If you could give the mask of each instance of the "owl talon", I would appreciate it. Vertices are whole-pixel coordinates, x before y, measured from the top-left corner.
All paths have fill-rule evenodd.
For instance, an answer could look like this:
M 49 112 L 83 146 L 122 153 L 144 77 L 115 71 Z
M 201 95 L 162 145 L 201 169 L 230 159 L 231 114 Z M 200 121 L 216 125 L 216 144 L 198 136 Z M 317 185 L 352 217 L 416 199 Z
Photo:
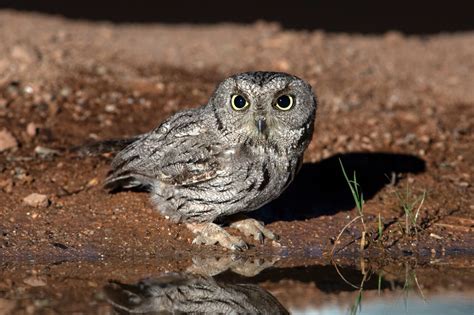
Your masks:
M 246 236 L 253 236 L 253 238 L 263 244 L 264 238 L 267 238 L 273 240 L 278 240 L 278 236 L 268 229 L 264 227 L 263 223 L 260 222 L 254 219 L 245 219 L 233 222 L 230 226 L 240 231 Z
M 247 245 L 244 241 L 237 237 L 231 235 L 221 227 L 213 223 L 206 223 L 202 224 L 187 224 L 188 228 L 197 235 L 191 243 L 196 244 L 213 245 L 217 243 L 226 248 L 235 251 L 242 251 L 248 249 Z

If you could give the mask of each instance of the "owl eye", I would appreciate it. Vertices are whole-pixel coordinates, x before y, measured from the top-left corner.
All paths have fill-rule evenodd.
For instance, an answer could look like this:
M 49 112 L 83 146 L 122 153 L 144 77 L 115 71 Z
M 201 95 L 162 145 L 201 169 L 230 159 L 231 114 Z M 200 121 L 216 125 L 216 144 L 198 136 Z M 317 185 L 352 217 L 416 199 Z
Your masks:
M 249 106 L 249 104 L 246 99 L 242 96 L 237 94 L 233 95 L 232 94 L 231 102 L 232 108 L 237 111 L 239 111 L 243 110 Z
M 293 102 L 293 97 L 289 95 L 282 95 L 277 98 L 275 105 L 276 108 L 283 111 L 286 111 L 292 108 L 294 101 Z

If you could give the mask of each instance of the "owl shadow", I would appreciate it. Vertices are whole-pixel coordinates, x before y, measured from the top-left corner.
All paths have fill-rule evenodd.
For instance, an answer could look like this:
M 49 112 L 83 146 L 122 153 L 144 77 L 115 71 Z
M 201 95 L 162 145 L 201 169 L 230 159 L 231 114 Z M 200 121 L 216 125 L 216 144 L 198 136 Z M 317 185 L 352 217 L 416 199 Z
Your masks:
M 371 153 L 356 152 L 352 153 L 338 154 L 316 163 L 305 163 L 293 182 L 281 196 L 261 209 L 255 212 L 252 216 L 265 222 L 302 220 L 317 217 L 323 215 L 331 215 L 341 211 L 351 210 L 356 206 L 341 169 L 340 158 L 348 175 L 352 179 L 355 170 L 358 184 L 359 183 L 366 201 L 374 197 L 383 187 L 400 178 L 402 174 L 410 173 L 414 174 L 424 172 L 426 167 L 425 161 L 413 155 L 389 153 Z

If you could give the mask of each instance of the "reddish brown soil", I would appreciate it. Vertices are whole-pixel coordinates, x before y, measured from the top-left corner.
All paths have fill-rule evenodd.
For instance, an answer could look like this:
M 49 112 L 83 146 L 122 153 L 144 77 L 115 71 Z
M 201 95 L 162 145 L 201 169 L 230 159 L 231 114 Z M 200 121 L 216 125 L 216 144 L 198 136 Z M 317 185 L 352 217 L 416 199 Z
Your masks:
M 472 254 L 474 215 L 472 176 L 474 161 L 473 131 L 474 113 L 474 33 L 448 34 L 425 37 L 408 37 L 395 33 L 378 36 L 366 36 L 286 31 L 273 24 L 200 26 L 122 25 L 71 21 L 46 16 L 0 11 L 0 129 L 5 129 L 17 139 L 19 147 L 0 152 L 0 260 L 66 260 L 120 257 L 190 257 L 194 254 L 222 252 L 221 248 L 191 246 L 192 234 L 183 226 L 170 223 L 154 211 L 145 193 L 129 192 L 109 194 L 101 186 L 112 156 L 81 157 L 62 150 L 97 140 L 125 137 L 148 131 L 177 110 L 205 103 L 217 82 L 231 73 L 247 70 L 274 70 L 291 72 L 307 80 L 314 86 L 320 102 L 314 139 L 305 155 L 305 165 L 294 186 L 260 215 L 281 238 L 281 247 L 273 248 L 270 243 L 256 246 L 248 252 L 317 257 L 329 252 L 339 232 L 357 213 L 341 174 L 337 157 L 341 157 L 348 170 L 356 170 L 366 199 L 365 216 L 371 242 L 363 253 L 367 256 L 432 255 Z M 395 192 L 404 192 L 407 186 L 413 194 L 427 193 L 418 221 L 420 227 L 417 235 L 407 235 L 403 230 L 405 219 Z M 357 255 L 361 224 L 355 223 L 344 232 L 340 240 L 341 255 Z M 23 206 L 22 199 L 32 193 L 46 194 L 51 202 L 47 208 Z M 36 146 L 58 149 L 60 154 L 44 157 L 35 153 Z M 379 213 L 385 227 L 381 240 L 376 233 Z M 26 128 L 33 122 L 38 131 L 36 135 L 29 135 Z

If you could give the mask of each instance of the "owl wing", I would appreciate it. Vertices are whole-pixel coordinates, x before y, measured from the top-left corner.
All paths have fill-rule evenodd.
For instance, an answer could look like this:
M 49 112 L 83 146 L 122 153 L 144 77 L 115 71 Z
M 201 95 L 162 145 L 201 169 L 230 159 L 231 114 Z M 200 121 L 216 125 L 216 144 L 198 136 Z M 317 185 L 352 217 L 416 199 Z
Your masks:
M 184 149 L 176 148 L 166 152 L 161 163 L 160 162 L 159 180 L 168 184 L 180 186 L 192 185 L 201 182 L 206 181 L 215 177 L 220 167 L 220 164 L 217 157 L 214 153 L 213 146 L 207 143 L 197 143 L 200 139 L 189 139 L 183 143 L 183 146 L 190 146 Z
M 153 131 L 144 135 L 128 146 L 116 156 L 112 163 L 112 170 L 105 182 L 105 187 L 111 190 L 136 188 L 141 186 L 148 187 L 156 180 L 172 185 L 189 185 L 208 180 L 215 177 L 220 167 L 219 158 L 219 145 L 211 133 L 205 122 L 205 118 L 197 109 L 181 112 L 173 116 Z

